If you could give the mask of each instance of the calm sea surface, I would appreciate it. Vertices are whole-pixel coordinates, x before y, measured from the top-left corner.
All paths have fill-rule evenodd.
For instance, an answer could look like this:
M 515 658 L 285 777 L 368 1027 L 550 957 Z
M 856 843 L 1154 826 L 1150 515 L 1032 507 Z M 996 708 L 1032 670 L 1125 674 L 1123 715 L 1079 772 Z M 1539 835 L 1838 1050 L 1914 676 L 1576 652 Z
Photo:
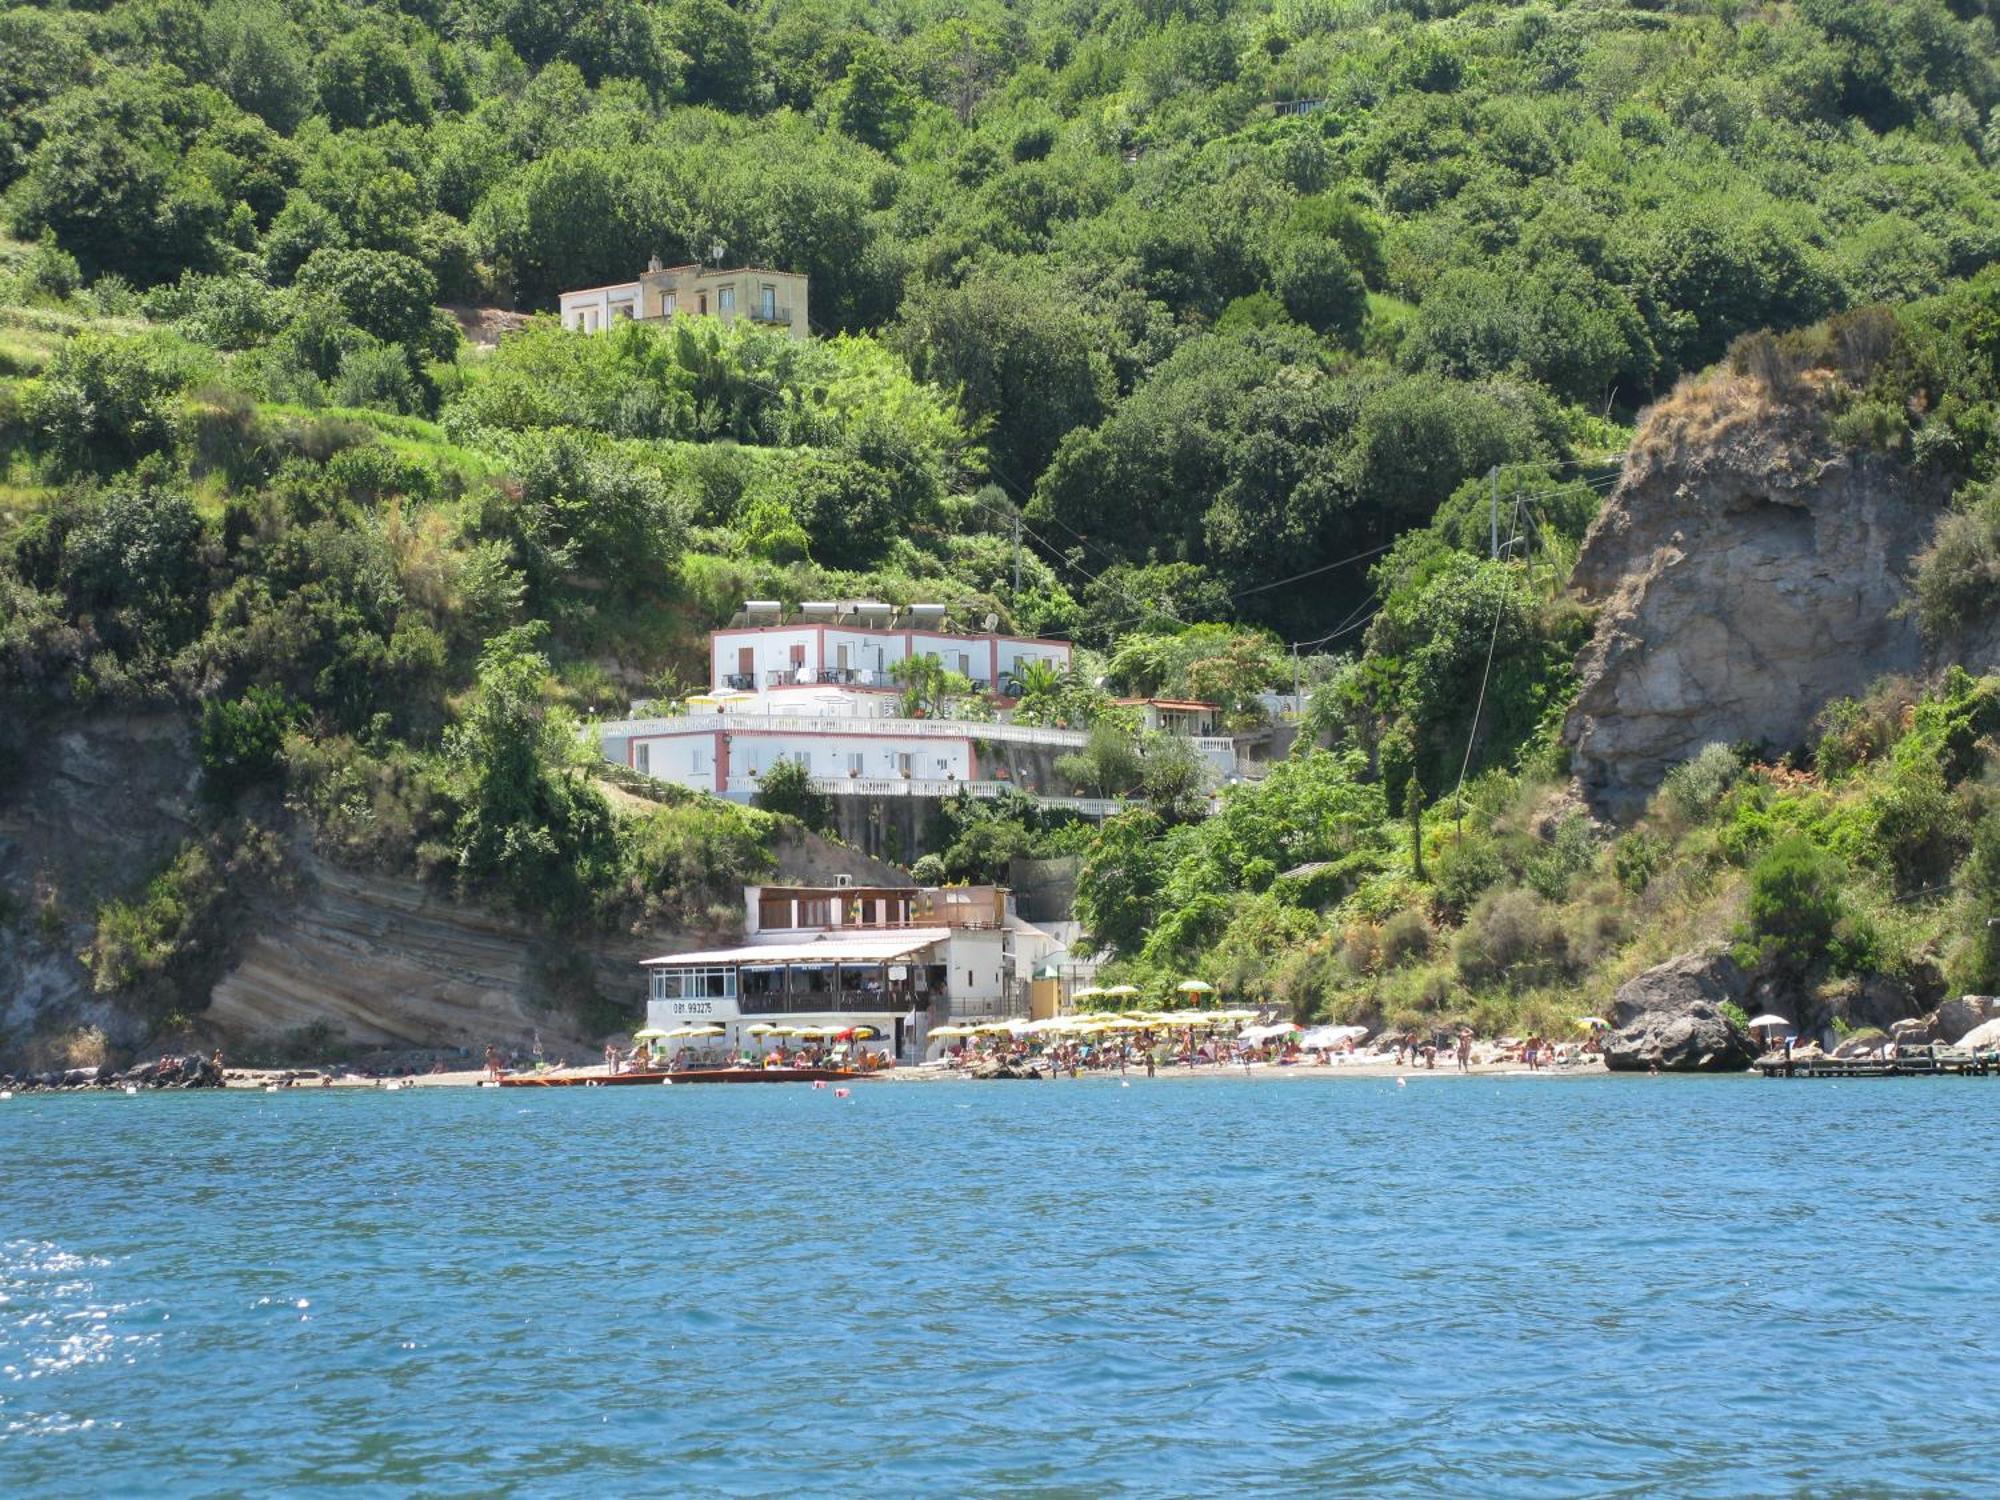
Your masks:
M 1490 1495 L 1991 1494 L 2000 1477 L 1994 1418 L 2000 1237 L 1999 1082 L 1440 1078 L 1393 1082 L 1284 1079 L 857 1087 L 849 1100 L 803 1086 L 16 1099 L 0 1105 L 0 1493 L 41 1495 L 298 1492 L 1184 1495 L 1234 1491 Z

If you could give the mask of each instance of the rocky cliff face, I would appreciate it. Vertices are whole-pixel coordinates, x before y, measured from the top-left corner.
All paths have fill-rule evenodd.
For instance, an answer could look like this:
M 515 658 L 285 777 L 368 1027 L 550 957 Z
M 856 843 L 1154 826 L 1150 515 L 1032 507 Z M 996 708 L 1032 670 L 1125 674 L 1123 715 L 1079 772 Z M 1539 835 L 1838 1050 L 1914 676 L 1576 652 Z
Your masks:
M 65 1026 L 97 1026 L 116 1038 L 126 1027 L 116 1005 L 91 993 L 90 977 L 77 955 L 91 940 L 95 912 L 105 900 L 132 894 L 162 867 L 194 829 L 197 768 L 186 720 L 171 714 L 77 713 L 36 715 L 0 704 L 0 1048 L 56 1018 Z
M 1599 611 L 1594 636 L 1579 663 L 1581 686 L 1565 727 L 1575 773 L 1595 806 L 1614 815 L 1634 813 L 1670 769 L 1712 742 L 1757 743 L 1777 754 L 1806 742 L 1811 719 L 1829 698 L 1858 692 L 1881 675 L 1918 669 L 1923 655 L 1915 623 L 1899 614 L 1913 557 L 1928 542 L 1949 485 L 1881 455 L 1837 448 L 1809 396 L 1792 405 L 1774 405 L 1764 387 L 1747 377 L 1719 373 L 1660 404 L 1643 423 L 1624 476 L 1587 536 L 1572 582 Z
M 252 896 L 230 927 L 238 935 L 211 970 L 220 976 L 202 993 L 178 997 L 202 1046 L 222 1045 L 235 1054 L 325 1054 L 334 1047 L 515 1047 L 539 1034 L 549 1055 L 590 1056 L 598 1042 L 591 1019 L 635 1020 L 644 1002 L 640 958 L 710 945 L 726 933 L 661 929 L 637 934 L 569 934 L 447 895 L 412 878 L 347 870 L 314 856 L 302 831 L 293 832 L 285 880 Z M 138 893 L 199 827 L 197 767 L 186 721 L 177 715 L 110 714 L 31 715 L 0 704 L 0 1063 L 44 1067 L 66 1063 L 66 1039 L 84 1027 L 100 1030 L 114 1053 L 148 1042 L 152 1021 L 97 993 L 78 953 L 89 947 L 99 906 Z M 870 884 L 907 884 L 907 876 L 853 850 L 810 836 L 778 847 L 778 880 L 825 884 L 841 873 Z

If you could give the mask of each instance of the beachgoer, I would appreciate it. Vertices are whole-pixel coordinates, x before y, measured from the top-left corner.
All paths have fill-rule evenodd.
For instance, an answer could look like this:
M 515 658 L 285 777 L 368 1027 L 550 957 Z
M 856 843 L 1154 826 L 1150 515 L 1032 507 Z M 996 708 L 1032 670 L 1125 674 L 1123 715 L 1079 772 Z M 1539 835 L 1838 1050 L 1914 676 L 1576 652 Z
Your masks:
M 1473 1034 L 1469 1027 L 1462 1027 L 1458 1035 L 1457 1056 L 1458 1072 L 1469 1072 L 1470 1068 Z
M 489 1080 L 497 1083 L 501 1075 L 501 1060 L 499 1051 L 496 1045 L 489 1043 L 485 1050 L 485 1062 Z

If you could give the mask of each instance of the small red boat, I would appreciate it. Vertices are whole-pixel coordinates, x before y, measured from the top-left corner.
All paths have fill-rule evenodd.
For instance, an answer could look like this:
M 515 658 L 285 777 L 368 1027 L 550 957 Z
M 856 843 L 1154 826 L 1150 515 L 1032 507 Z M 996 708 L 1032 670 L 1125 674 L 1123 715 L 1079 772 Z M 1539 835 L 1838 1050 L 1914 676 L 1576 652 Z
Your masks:
M 780 1083 L 845 1081 L 869 1076 L 856 1070 L 818 1067 L 761 1068 L 725 1067 L 700 1069 L 631 1071 L 618 1073 L 575 1076 L 532 1075 L 504 1075 L 499 1080 L 499 1087 L 584 1087 L 735 1083 Z

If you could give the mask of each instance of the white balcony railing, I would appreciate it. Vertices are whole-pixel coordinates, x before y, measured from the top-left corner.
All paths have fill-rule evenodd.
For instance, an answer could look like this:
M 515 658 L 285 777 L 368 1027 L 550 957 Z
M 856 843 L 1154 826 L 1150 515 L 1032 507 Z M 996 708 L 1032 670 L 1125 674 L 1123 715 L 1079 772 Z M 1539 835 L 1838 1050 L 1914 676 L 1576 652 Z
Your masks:
M 600 722 L 595 728 L 599 739 L 686 733 L 740 732 L 835 734 L 895 738 L 975 740 L 1063 749 L 1081 748 L 1088 737 L 1081 731 L 990 721 L 825 716 L 731 711 L 675 717 Z
M 945 778 L 816 776 L 812 778 L 815 789 L 825 794 L 873 797 L 919 797 L 944 798 L 964 793 L 987 800 L 1013 791 L 1030 797 L 1045 806 L 1095 817 L 1111 816 L 1130 805 L 1121 799 L 1042 795 L 1004 780 L 962 780 Z M 759 779 L 746 774 L 729 778 L 728 793 L 740 796 L 755 794 Z

